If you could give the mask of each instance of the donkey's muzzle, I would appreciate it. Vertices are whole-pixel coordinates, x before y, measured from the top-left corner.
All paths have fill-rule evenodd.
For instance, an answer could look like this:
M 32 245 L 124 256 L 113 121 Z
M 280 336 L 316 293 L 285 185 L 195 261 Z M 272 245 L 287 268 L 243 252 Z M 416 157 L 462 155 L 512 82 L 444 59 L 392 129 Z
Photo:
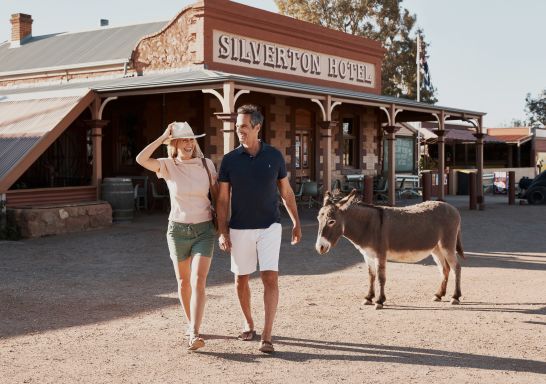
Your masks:
M 323 254 L 327 253 L 330 249 L 330 243 L 323 238 L 320 238 L 317 242 L 315 246 L 317 252 L 322 255 Z

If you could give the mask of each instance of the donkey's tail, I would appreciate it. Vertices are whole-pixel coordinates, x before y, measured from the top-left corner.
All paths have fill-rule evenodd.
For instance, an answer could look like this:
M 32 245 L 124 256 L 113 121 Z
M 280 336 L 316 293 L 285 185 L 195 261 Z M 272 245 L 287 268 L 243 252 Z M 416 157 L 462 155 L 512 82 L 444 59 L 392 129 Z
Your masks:
M 461 237 L 461 231 L 460 226 L 458 230 L 457 237 L 456 250 L 460 257 L 461 256 L 464 260 L 465 258 L 464 251 L 463 249 Z

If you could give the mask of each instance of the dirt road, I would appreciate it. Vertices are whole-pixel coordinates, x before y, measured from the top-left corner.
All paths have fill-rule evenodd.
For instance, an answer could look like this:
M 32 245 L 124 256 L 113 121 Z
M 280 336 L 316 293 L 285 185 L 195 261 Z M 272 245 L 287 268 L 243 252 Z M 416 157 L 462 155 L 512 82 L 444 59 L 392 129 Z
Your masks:
M 465 200 L 452 200 L 461 210 L 463 221 L 463 241 L 467 257 L 462 270 L 462 305 L 431 301 L 441 277 L 431 258 L 417 264 L 387 264 L 387 303 L 382 311 L 362 304 L 367 287 L 367 274 L 361 257 L 345 239 L 327 255 L 319 257 L 313 249 L 316 233 L 315 211 L 304 211 L 304 240 L 299 246 L 289 246 L 289 229 L 285 229 L 281 260 L 281 299 L 274 330 L 277 353 L 270 357 L 257 351 L 257 342 L 242 342 L 235 339 L 242 323 L 229 269 L 229 258 L 220 252 L 215 253 L 207 290 L 208 300 L 203 329 L 207 345 L 200 353 L 186 353 L 182 315 L 177 301 L 175 282 L 164 239 L 166 215 L 141 215 L 131 224 L 115 225 L 107 230 L 15 242 L 0 242 L 0 383 L 337 383 L 537 383 L 546 381 L 546 207 L 512 206 L 490 197 L 485 211 L 468 211 Z M 262 324 L 261 282 L 255 278 L 251 281 L 256 324 Z M 454 288 L 451 280 L 448 293 Z

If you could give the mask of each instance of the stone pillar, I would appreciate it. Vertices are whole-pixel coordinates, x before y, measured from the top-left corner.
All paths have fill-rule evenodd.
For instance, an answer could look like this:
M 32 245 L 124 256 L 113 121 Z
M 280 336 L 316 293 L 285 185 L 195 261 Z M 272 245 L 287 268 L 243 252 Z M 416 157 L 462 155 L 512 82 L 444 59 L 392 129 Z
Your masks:
M 445 176 L 445 137 L 444 139 L 445 131 L 443 130 L 438 130 L 436 133 L 438 137 L 438 186 L 438 200 L 443 201 L 445 200 L 444 180 Z
M 384 127 L 386 134 L 388 154 L 387 164 L 388 174 L 388 202 L 390 206 L 394 206 L 396 202 L 395 196 L 396 188 L 395 160 L 395 142 L 396 138 L 395 134 L 400 128 L 396 126 L 389 125 Z
M 91 130 L 92 146 L 93 151 L 92 170 L 92 185 L 97 188 L 97 198 L 100 199 L 100 187 L 102 180 L 102 131 L 105 126 L 110 122 L 106 120 L 99 120 L 96 119 L 84 121 Z
M 223 129 L 222 130 L 223 134 L 223 138 L 224 154 L 228 153 L 235 148 L 235 126 L 237 115 L 236 113 L 229 113 L 219 112 L 214 114 L 218 119 L 222 121 L 223 125 Z
M 323 193 L 331 190 L 332 180 L 332 131 L 337 125 L 337 121 L 322 121 L 319 125 L 321 132 L 321 147 L 323 151 L 323 164 L 322 162 L 323 177 L 322 181 L 323 185 Z
M 485 208 L 485 205 L 483 189 L 483 138 L 486 134 L 479 132 L 474 134 L 476 138 L 476 152 L 477 178 L 476 183 L 477 197 L 477 201 L 479 209 L 482 210 Z

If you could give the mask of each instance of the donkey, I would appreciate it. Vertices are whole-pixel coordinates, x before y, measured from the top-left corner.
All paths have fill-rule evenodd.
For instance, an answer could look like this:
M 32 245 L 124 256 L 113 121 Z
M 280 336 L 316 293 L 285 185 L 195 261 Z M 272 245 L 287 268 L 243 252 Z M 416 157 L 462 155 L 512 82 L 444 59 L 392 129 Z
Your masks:
M 355 202 L 356 189 L 338 202 L 334 202 L 330 192 L 326 192 L 322 207 L 318 214 L 319 228 L 315 247 L 319 254 L 324 254 L 334 247 L 341 236 L 346 237 L 363 255 L 368 268 L 369 280 L 369 288 L 365 304 L 370 305 L 375 296 L 374 283 L 377 275 L 379 280 L 380 292 L 376 302 L 376 309 L 381 309 L 386 299 L 384 288 L 386 280 L 386 261 L 417 262 L 432 254 L 435 261 L 443 277 L 439 288 L 434 297 L 434 301 L 440 301 L 445 295 L 450 269 L 453 269 L 455 276 L 455 289 L 451 300 L 451 304 L 459 304 L 461 295 L 460 283 L 461 267 L 457 255 L 465 258 L 461 240 L 461 220 L 458 211 L 451 205 L 438 201 L 429 201 L 402 208 L 376 206 Z

